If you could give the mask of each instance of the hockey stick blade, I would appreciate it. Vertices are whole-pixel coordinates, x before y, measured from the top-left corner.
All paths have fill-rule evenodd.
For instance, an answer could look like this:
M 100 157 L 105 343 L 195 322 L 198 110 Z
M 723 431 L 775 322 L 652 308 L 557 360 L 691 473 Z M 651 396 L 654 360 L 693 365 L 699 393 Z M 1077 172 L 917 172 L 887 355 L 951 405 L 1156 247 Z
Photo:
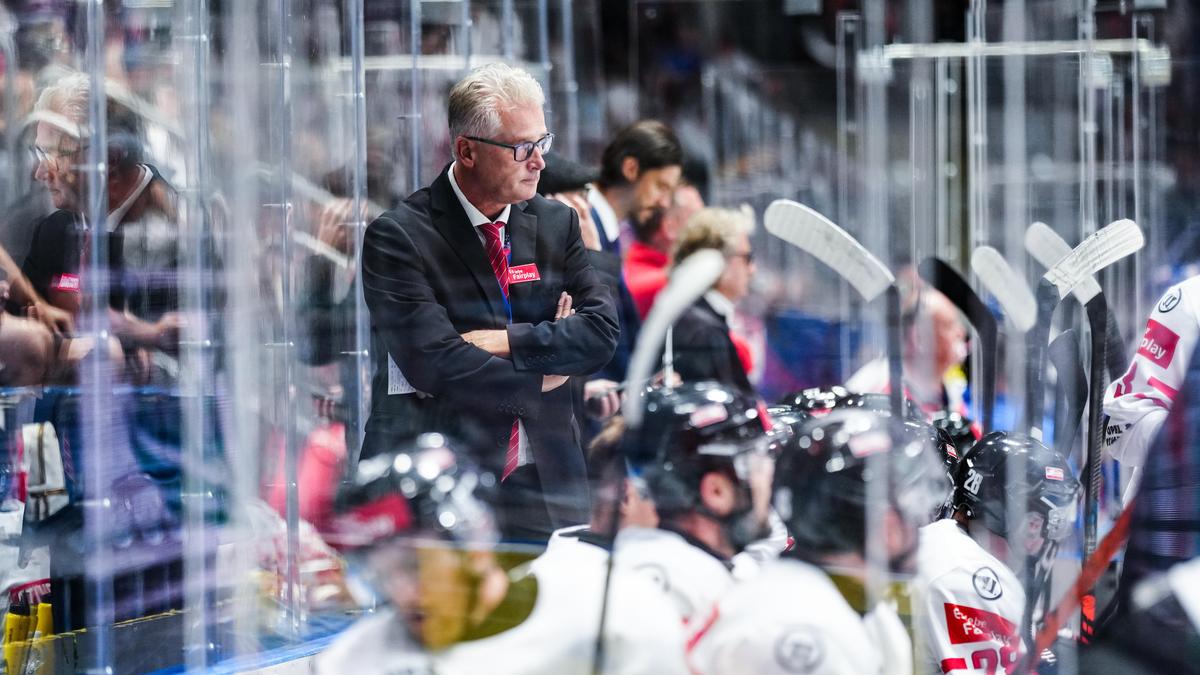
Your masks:
M 1145 242 L 1142 231 L 1132 220 L 1122 219 L 1110 224 L 1086 238 L 1065 257 L 1055 263 L 1047 272 L 1043 278 L 1055 286 L 1061 300 L 1073 291 L 1076 286 L 1115 262 L 1140 250 Z
M 802 204 L 789 200 L 780 199 L 773 202 L 764 213 L 764 228 L 773 235 L 809 253 L 837 272 L 869 303 L 895 281 L 894 276 L 880 261 L 840 227 L 818 212 Z
M 1026 250 L 1044 269 L 1051 269 L 1057 263 L 1071 253 L 1071 247 L 1067 241 L 1045 223 L 1039 221 L 1034 223 L 1027 229 L 1024 242 Z M 1073 292 L 1080 304 L 1085 304 L 1101 291 L 1099 284 L 1094 278 L 1089 278 L 1081 280 Z
M 655 370 L 654 362 L 662 347 L 668 330 L 680 316 L 718 280 L 725 268 L 725 257 L 714 249 L 703 249 L 691 255 L 676 266 L 667 285 L 657 297 L 641 329 L 627 370 L 626 395 L 622 411 L 629 428 L 638 428 L 643 417 L 641 387 L 628 384 L 646 382 Z
M 1035 222 L 1026 230 L 1025 241 L 1026 249 L 1037 262 L 1048 269 L 1071 252 L 1070 244 L 1045 223 Z M 1106 367 L 1110 379 L 1118 379 L 1129 364 L 1121 334 L 1114 315 L 1110 310 L 1106 317 Z M 1094 279 L 1084 279 L 1073 292 L 1078 301 L 1085 306 L 1103 291 L 1100 286 Z
M 982 284 L 996 299 L 1015 328 L 1022 333 L 1027 332 L 1035 323 L 1037 314 L 1036 301 L 1025 280 L 1015 271 L 995 248 L 988 246 L 981 246 L 974 251 L 971 261 L 972 268 Z

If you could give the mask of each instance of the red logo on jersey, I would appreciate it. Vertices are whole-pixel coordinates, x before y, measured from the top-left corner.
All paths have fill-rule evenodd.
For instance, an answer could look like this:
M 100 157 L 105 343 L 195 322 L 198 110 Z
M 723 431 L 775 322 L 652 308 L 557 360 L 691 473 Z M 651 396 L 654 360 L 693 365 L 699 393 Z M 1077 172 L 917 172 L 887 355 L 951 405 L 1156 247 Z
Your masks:
M 1168 328 L 1151 318 L 1147 323 L 1147 327 L 1137 353 L 1147 358 L 1160 367 L 1165 368 L 1169 366 L 1173 358 L 1176 346 L 1179 340 L 1179 336 Z
M 540 275 L 535 263 L 522 265 L 509 268 L 509 283 L 513 284 L 536 281 L 540 280 Z
M 945 603 L 944 608 L 947 627 L 951 644 L 963 644 L 979 642 L 994 642 L 1009 646 L 1015 643 L 1016 625 L 998 614 L 966 606 Z

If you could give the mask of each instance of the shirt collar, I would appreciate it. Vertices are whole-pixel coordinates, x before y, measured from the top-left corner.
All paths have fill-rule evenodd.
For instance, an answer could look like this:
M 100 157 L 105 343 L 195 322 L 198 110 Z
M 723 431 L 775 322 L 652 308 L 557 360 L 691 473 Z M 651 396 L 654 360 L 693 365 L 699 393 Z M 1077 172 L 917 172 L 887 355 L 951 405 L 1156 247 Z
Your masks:
M 590 206 L 594 209 L 608 241 L 615 241 L 620 235 L 620 223 L 611 205 L 595 185 L 591 185 L 587 195 Z
M 718 314 L 724 318 L 727 324 L 732 319 L 735 311 L 735 304 L 717 290 L 709 290 L 704 294 L 703 298 Z
M 457 183 L 454 172 L 456 162 L 453 162 L 448 171 L 449 180 L 452 188 L 455 194 L 463 208 L 472 226 L 477 227 L 494 222 L 481 212 L 472 204 L 468 200 Z M 511 205 L 506 205 L 495 221 L 503 223 L 507 225 L 511 210 Z

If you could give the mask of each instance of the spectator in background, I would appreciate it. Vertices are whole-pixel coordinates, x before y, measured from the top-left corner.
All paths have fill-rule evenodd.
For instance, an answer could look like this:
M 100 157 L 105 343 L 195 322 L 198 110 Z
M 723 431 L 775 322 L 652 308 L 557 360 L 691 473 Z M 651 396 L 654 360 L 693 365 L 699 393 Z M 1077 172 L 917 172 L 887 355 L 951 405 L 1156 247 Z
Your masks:
M 625 260 L 624 280 L 637 309 L 640 319 L 644 320 L 652 307 L 654 300 L 667 282 L 671 252 L 689 218 L 704 207 L 704 201 L 699 190 L 688 182 L 675 189 L 670 207 L 657 212 L 645 221 L 633 223 L 634 240 L 628 248 Z
M 726 266 L 721 276 L 710 290 L 680 317 L 673 330 L 674 368 L 683 381 L 716 380 L 749 395 L 755 394 L 748 377 L 750 369 L 748 348 L 737 344 L 730 330 L 736 303 L 747 295 L 755 269 L 749 235 L 754 228 L 753 216 L 746 211 L 706 207 L 693 215 L 679 238 L 673 257 L 676 264 L 701 249 L 715 249 L 725 256 Z
M 587 258 L 574 211 L 536 195 L 537 184 L 554 137 L 545 126 L 543 89 L 527 72 L 497 63 L 475 69 L 452 88 L 447 107 L 454 159 L 433 183 L 372 222 L 365 233 L 361 267 L 377 362 L 371 414 L 366 424 L 361 458 L 387 451 L 415 431 L 447 428 L 470 438 L 478 463 L 501 478 L 498 509 L 502 532 L 511 540 L 545 541 L 553 529 L 586 521 L 589 516 L 586 469 L 574 418 L 568 376 L 589 375 L 610 360 L 619 329 L 610 292 Z
M 579 218 L 581 237 L 588 254 L 588 259 L 615 295 L 621 275 L 620 257 L 602 250 L 600 236 L 588 202 L 589 184 L 595 181 L 598 171 L 554 154 L 545 157 L 545 165 L 538 184 L 538 193 L 550 199 L 562 202 L 574 209 Z M 590 418 L 604 420 L 619 411 L 621 403 L 617 382 L 603 378 L 584 379 L 576 377 L 571 384 L 575 405 L 576 418 L 581 424 L 582 441 L 586 445 L 599 430 Z
M 907 278 L 909 291 L 902 293 L 903 367 L 905 395 L 916 403 L 927 416 L 946 410 L 966 416 L 968 411 L 964 401 L 965 379 L 959 368 L 968 355 L 967 330 L 959 311 L 943 294 L 923 283 L 910 269 L 898 275 L 902 282 Z M 890 386 L 886 356 L 870 361 L 851 376 L 845 387 L 854 392 L 889 392 Z

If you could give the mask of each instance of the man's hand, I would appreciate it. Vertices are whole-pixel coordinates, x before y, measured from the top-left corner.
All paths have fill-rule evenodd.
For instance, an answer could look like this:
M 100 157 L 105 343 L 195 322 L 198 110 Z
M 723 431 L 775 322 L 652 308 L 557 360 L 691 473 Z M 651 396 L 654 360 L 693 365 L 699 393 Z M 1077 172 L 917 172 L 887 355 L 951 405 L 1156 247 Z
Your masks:
M 622 397 L 618 390 L 619 384 L 613 381 L 604 379 L 588 380 L 584 386 L 584 393 L 585 407 L 589 415 L 599 420 L 607 419 L 619 411 L 622 403 Z
M 568 376 L 560 375 L 544 375 L 541 389 L 542 393 L 546 393 L 558 388 L 567 382 L 569 378 Z
M 64 335 L 71 335 L 74 331 L 74 320 L 71 314 L 44 301 L 43 300 L 27 308 L 27 316 L 40 323 L 53 333 Z
M 558 193 L 548 197 L 569 206 L 578 214 L 582 242 L 587 249 L 595 251 L 603 250 L 597 226 L 591 215 L 591 208 L 585 197 L 578 192 Z
M 565 291 L 560 294 L 556 310 L 555 321 L 562 319 L 575 314 L 573 307 L 573 297 Z
M 462 339 L 494 356 L 502 358 L 511 358 L 511 353 L 507 330 L 476 330 L 461 334 Z

